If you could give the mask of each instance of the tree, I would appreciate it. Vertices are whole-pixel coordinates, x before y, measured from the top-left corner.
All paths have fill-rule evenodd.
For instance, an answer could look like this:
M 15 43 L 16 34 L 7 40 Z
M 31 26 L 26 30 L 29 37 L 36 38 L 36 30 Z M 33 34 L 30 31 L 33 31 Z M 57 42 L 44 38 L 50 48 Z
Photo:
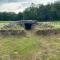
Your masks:
M 17 16 L 18 21 L 19 20 L 23 20 L 23 13 L 19 12 Z

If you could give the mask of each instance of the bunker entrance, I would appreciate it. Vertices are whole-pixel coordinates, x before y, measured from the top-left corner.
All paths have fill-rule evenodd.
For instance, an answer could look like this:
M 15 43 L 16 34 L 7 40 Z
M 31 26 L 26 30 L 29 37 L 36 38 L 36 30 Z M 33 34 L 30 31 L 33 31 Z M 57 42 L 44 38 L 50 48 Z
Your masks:
M 23 27 L 27 30 L 30 30 L 36 25 L 37 21 L 35 20 L 21 20 L 20 22 Z
M 27 30 L 31 30 L 32 28 L 32 23 L 26 23 L 24 24 L 25 26 L 26 31 Z

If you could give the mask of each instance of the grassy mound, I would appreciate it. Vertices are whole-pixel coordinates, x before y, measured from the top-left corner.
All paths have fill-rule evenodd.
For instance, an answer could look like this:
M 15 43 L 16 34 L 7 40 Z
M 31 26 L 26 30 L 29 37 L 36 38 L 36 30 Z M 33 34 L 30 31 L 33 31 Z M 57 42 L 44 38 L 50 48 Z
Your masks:
M 6 33 L 2 28 L 2 32 L 3 30 L 4 32 L 1 33 L 4 35 L 5 32 L 6 34 L 5 36 L 0 35 L 0 60 L 60 60 L 60 34 L 57 34 L 46 35 L 48 32 L 49 34 L 52 33 L 52 30 L 49 29 L 50 30 L 45 30 L 42 28 L 43 29 L 38 28 L 40 29 L 39 31 L 36 27 L 37 30 L 33 30 L 29 31 L 22 30 L 20 31 L 19 29 L 15 30 L 17 29 L 11 29 L 9 28 L 6 30 Z M 19 36 L 14 34 L 17 34 L 16 30 L 17 31 L 19 32 L 17 33 L 21 34 Z M 58 33 L 59 33 L 60 30 L 53 30 L 54 31 L 58 31 Z M 12 34 L 13 32 L 13 35 L 9 35 L 8 34 L 9 31 L 9 34 Z M 35 35 L 37 34 L 40 36 Z M 41 35 L 42 34 L 44 35 Z
M 53 35 L 60 34 L 60 29 L 47 29 L 43 30 L 38 30 L 35 32 L 37 36 L 38 34 L 40 36 L 41 35 L 45 35 L 43 36 L 48 35 Z

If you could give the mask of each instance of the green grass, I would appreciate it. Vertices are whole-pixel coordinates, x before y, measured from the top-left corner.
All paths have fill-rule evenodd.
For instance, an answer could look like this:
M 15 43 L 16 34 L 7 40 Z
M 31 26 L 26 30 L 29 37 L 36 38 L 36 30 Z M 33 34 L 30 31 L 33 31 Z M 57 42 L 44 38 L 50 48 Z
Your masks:
M 14 22 L 16 21 L 0 21 L 0 23 L 9 23 Z
M 55 29 L 58 28 L 60 28 L 60 21 L 56 21 L 52 22 L 39 22 L 40 29 L 41 27 L 43 29 L 49 27 L 47 28 L 51 28 L 51 27 Z
M 12 23 L 12 24 L 17 21 L 0 21 L 0 30 L 19 30 L 24 28 L 19 25 L 16 25 L 16 27 L 12 27 L 8 28 L 9 27 L 4 27 L 5 25 L 9 26 L 7 25 Z
M 39 59 L 44 60 L 60 60 L 60 40 L 59 36 L 54 36 L 56 35 L 50 36 L 38 36 L 31 34 L 30 35 L 30 36 L 23 37 L 17 36 L 5 36 L 7 37 L 0 36 L 0 60 L 9 60 L 7 59 L 16 60 L 41 60 Z

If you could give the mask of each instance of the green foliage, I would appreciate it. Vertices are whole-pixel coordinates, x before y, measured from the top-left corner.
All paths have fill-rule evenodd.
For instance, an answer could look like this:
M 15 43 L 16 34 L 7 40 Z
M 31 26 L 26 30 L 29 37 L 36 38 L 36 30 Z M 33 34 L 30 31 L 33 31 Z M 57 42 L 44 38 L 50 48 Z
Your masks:
M 0 20 L 2 21 L 6 21 L 7 20 L 8 21 L 13 20 L 13 21 L 17 19 L 17 14 L 16 14 L 12 12 L 0 12 Z
M 29 21 L 29 19 L 41 21 L 49 21 L 60 20 L 60 13 L 59 15 L 60 11 L 60 3 L 57 2 L 53 4 L 41 5 L 37 6 L 33 6 L 28 8 L 24 11 L 25 15 L 24 13 L 25 18 L 23 19 L 28 19 Z

